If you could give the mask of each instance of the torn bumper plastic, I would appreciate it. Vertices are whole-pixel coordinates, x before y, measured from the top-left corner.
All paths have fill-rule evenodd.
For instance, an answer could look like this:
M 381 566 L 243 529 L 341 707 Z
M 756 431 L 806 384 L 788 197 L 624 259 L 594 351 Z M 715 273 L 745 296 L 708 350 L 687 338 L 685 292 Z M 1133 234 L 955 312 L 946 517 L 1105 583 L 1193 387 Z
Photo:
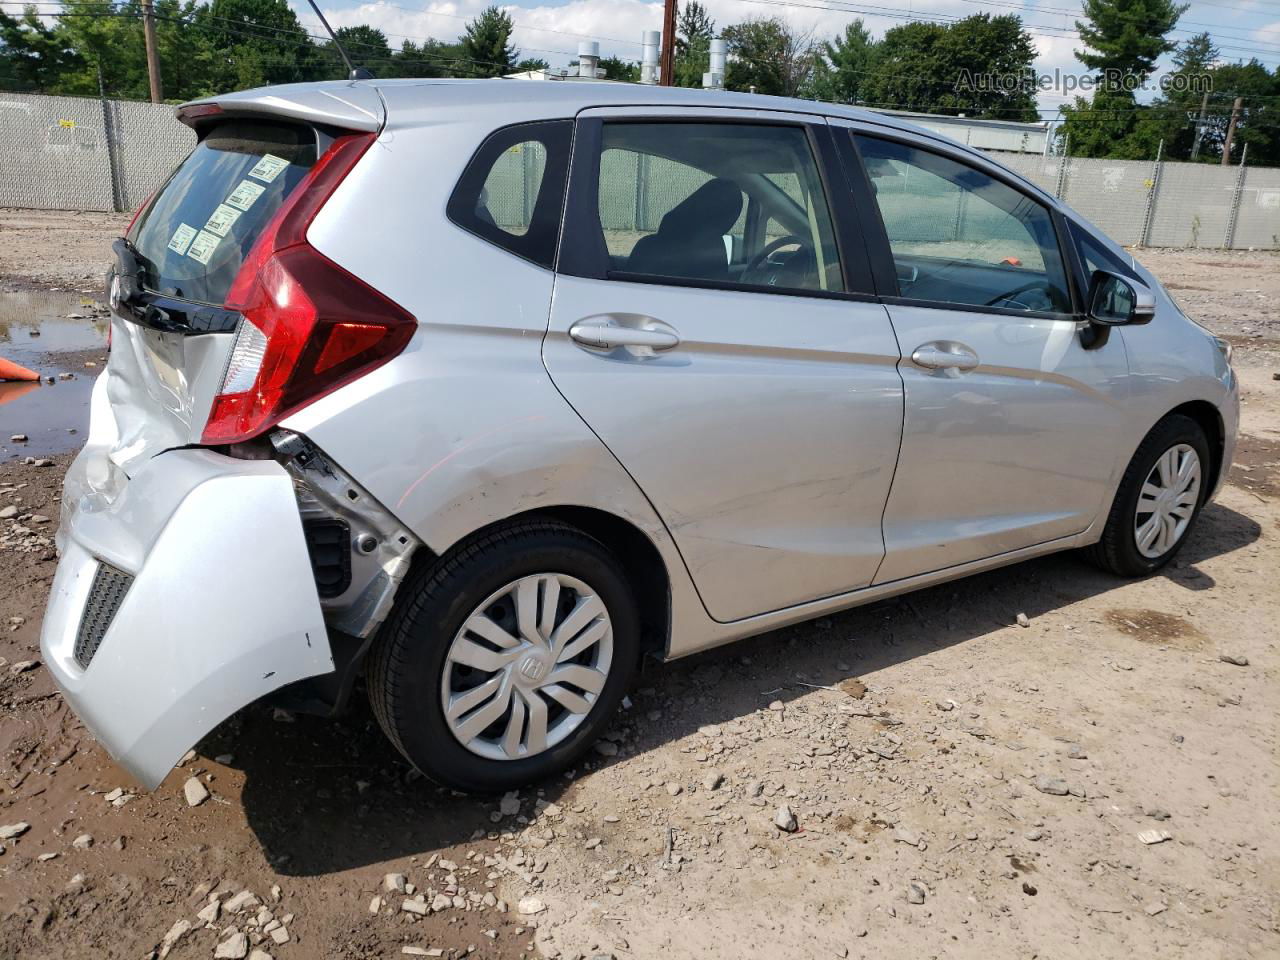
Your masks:
M 290 477 L 276 462 L 238 460 L 200 449 L 172 450 L 149 460 L 127 481 L 108 463 L 106 446 L 96 444 L 91 440 L 67 475 L 59 542 L 62 552 L 43 626 L 41 644 L 45 662 L 72 707 L 106 749 L 148 789 L 159 784 L 186 750 L 239 708 L 291 682 L 333 671 L 333 663 Z

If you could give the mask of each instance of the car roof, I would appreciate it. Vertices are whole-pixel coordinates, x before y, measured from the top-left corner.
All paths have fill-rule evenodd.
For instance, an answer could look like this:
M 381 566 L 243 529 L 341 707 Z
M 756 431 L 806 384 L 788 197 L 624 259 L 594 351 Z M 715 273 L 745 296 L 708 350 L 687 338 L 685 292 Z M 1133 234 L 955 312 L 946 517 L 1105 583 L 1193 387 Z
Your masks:
M 927 138 L 1010 175 L 1051 205 L 1061 208 L 1060 202 L 1034 183 L 981 151 L 899 117 L 836 103 L 737 92 L 622 82 L 564 80 L 405 78 L 313 82 L 272 86 L 211 97 L 194 103 L 216 103 L 226 108 L 259 109 L 309 120 L 330 119 L 356 129 L 438 124 L 450 113 L 474 119 L 482 114 L 492 119 L 511 112 L 509 123 L 568 116 L 589 108 L 614 106 L 717 107 L 841 118 Z M 177 108 L 180 117 L 191 104 Z

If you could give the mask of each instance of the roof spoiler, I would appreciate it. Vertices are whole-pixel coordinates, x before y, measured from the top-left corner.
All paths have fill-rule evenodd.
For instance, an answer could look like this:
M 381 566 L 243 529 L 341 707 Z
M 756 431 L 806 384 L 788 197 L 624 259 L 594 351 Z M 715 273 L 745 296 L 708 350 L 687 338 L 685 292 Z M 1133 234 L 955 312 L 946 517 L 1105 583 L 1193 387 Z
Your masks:
M 348 81 L 280 85 L 233 93 L 185 103 L 176 109 L 176 118 L 194 129 L 221 117 L 275 117 L 333 126 L 347 130 L 378 133 L 385 123 L 385 109 L 379 93 L 373 85 Z

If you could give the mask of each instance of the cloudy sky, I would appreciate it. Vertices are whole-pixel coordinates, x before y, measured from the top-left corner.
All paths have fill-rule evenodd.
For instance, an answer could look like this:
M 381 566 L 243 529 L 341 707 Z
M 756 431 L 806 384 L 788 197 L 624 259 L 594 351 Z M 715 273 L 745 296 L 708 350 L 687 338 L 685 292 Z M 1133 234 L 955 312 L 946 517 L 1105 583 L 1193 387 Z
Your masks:
M 1018 13 L 1033 36 L 1039 52 L 1037 67 L 1041 73 L 1083 73 L 1072 52 L 1079 44 L 1073 23 L 1079 15 L 1079 0 L 928 0 L 875 0 L 871 4 L 836 0 L 704 0 L 718 26 L 753 17 L 781 16 L 797 27 L 824 36 L 841 32 L 849 21 L 861 16 L 876 37 L 892 26 L 911 19 L 952 19 L 982 12 L 994 14 Z M 641 31 L 661 28 L 662 4 L 640 0 L 565 0 L 557 2 L 526 0 L 504 4 L 516 25 L 515 40 L 523 56 L 543 58 L 553 65 L 564 65 L 575 56 L 579 40 L 597 39 L 603 56 L 614 55 L 631 60 L 639 59 Z M 1280 61 L 1280 0 L 1194 0 L 1180 22 L 1175 38 L 1184 39 L 1197 32 L 1209 29 L 1228 61 L 1256 57 L 1273 69 Z M 385 31 L 394 48 L 404 39 L 453 38 L 491 0 L 455 0 L 451 2 L 320 0 L 320 6 L 335 27 L 366 23 Z M 305 0 L 290 0 L 305 25 L 319 32 L 319 25 Z M 1054 108 L 1069 96 L 1047 91 L 1039 100 L 1047 118 L 1056 116 Z

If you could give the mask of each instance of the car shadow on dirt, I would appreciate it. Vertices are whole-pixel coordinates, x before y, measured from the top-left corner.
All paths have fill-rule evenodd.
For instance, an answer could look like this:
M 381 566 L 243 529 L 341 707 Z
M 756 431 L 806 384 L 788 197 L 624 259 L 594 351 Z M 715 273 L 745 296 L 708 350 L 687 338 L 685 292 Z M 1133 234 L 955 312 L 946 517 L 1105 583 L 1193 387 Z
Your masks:
M 695 732 L 700 726 L 723 723 L 810 692 L 812 685 L 832 686 L 849 677 L 866 675 L 1015 623 L 1018 612 L 1031 618 L 1110 591 L 1125 583 L 1095 569 L 1073 554 L 1060 553 L 793 626 L 665 665 L 647 663 L 631 693 L 631 703 L 608 734 L 622 747 L 616 759 L 592 755 L 571 774 L 524 790 L 521 796 L 566 801 L 576 779 Z M 283 723 L 268 706 L 255 705 L 221 726 L 199 748 L 207 758 L 230 752 L 246 776 L 242 799 L 248 822 L 274 867 L 284 875 L 315 876 L 448 849 L 493 829 L 498 797 L 470 797 L 442 789 L 416 775 L 383 736 L 359 690 L 346 714 L 337 721 L 301 716 Z M 1159 574 L 1191 592 L 1209 589 L 1215 582 L 1196 565 L 1207 559 L 1244 548 L 1258 539 L 1262 529 L 1250 517 L 1212 503 L 1174 566 Z M 1142 622 L 1125 619 L 1123 623 L 1142 630 Z

